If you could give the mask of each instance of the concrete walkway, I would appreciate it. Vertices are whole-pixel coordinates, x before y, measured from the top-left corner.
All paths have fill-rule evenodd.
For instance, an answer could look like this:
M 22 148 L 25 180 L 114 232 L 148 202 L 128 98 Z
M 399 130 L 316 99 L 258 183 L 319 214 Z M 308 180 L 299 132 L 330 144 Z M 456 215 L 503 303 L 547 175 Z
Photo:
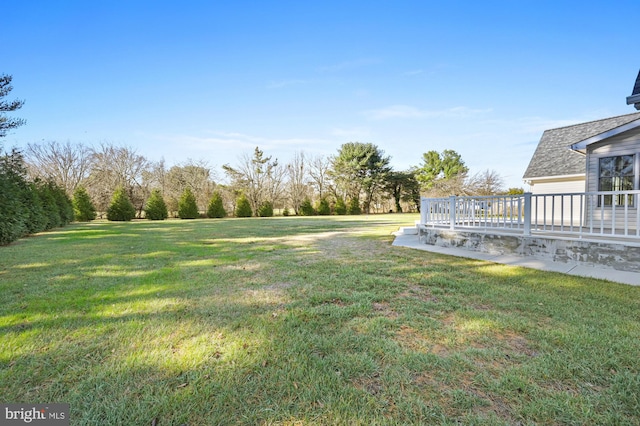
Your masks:
M 573 263 L 567 263 L 510 255 L 495 255 L 467 250 L 459 248 L 443 247 L 425 244 L 420 242 L 417 234 L 407 234 L 401 230 L 394 233 L 396 237 L 393 243 L 394 246 L 399 246 L 412 248 L 442 254 L 460 257 L 470 258 L 504 264 L 548 271 L 559 272 L 572 275 L 597 278 L 636 286 L 640 285 L 640 273 L 629 272 L 595 267 L 584 266 Z

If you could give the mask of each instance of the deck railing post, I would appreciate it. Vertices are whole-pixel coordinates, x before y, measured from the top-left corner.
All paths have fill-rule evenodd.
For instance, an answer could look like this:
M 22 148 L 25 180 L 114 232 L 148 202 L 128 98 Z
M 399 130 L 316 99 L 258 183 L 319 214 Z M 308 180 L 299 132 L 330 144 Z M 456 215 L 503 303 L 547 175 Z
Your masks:
M 430 208 L 429 203 L 427 198 L 423 197 L 421 199 L 421 211 L 420 209 L 421 223 L 422 225 L 426 225 L 428 222 L 428 217 Z
M 450 229 L 453 230 L 455 229 L 456 217 L 456 196 L 450 196 L 449 199 L 449 210 L 450 218 L 449 216 L 450 225 Z
M 524 228 L 523 230 L 524 236 L 531 236 L 531 210 L 532 194 L 529 192 L 524 193 L 524 222 L 523 224 Z

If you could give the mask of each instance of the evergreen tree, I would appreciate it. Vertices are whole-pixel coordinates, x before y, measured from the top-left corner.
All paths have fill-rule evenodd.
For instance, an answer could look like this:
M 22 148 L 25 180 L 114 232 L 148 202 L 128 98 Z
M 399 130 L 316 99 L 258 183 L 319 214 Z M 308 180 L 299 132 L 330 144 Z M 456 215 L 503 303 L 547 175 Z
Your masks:
M 207 213 L 208 218 L 221 218 L 226 217 L 227 214 L 224 208 L 223 203 L 222 197 L 219 191 L 215 191 L 213 194 L 208 206 Z
M 117 188 L 113 195 L 110 205 L 107 210 L 107 219 L 111 221 L 131 221 L 135 216 L 135 209 L 126 193 L 125 189 L 122 186 Z
M 73 209 L 76 220 L 81 222 L 93 220 L 96 218 L 96 210 L 93 204 L 89 195 L 84 187 L 80 186 L 74 191 L 73 204 Z
M 145 213 L 145 217 L 150 220 L 165 220 L 168 216 L 168 210 L 165 202 L 159 189 L 154 189 L 151 194 L 146 204 Z
M 179 218 L 184 219 L 194 219 L 199 217 L 199 214 L 195 196 L 194 195 L 190 188 L 187 187 L 183 192 L 179 201 L 178 206 L 178 214 Z
M 414 170 L 415 178 L 419 183 L 423 191 L 427 191 L 434 196 L 446 196 L 454 194 L 463 193 L 463 188 L 466 176 L 469 170 L 459 154 L 453 150 L 444 150 L 441 154 L 434 150 L 424 153 L 422 158 L 423 164 Z
M 253 213 L 251 207 L 250 203 L 246 196 L 243 194 L 238 197 L 236 204 L 236 208 L 235 213 L 236 217 L 251 217 Z
M 301 204 L 299 210 L 301 215 L 304 216 L 312 216 L 316 214 L 316 212 L 312 205 L 311 200 L 307 197 L 306 197 Z
M 335 208 L 335 213 L 338 215 L 346 215 L 347 211 L 347 207 L 343 198 L 342 197 L 338 197 L 336 201 Z
M 6 75 L 0 75 L 0 138 L 6 136 L 9 130 L 14 129 L 26 123 L 23 119 L 11 118 L 7 117 L 5 113 L 14 111 L 21 108 L 24 102 L 20 100 L 8 101 L 3 100 L 4 97 L 8 95 L 13 88 L 11 84 L 12 76 Z
M 390 164 L 390 157 L 384 155 L 384 151 L 371 143 L 349 142 L 341 146 L 337 155 L 333 157 L 331 174 L 338 188 L 352 198 L 362 195 L 364 198 L 362 203 L 365 211 L 369 212 L 373 199 L 382 189 L 391 170 Z
M 26 186 L 26 173 L 22 156 L 15 148 L 11 153 L 3 153 L 0 151 L 0 165 L 0 192 L 1 196 L 0 207 L 0 245 L 9 244 L 27 233 L 28 229 L 28 217 L 23 203 L 24 193 Z
M 361 210 L 359 202 L 359 198 L 355 197 L 350 200 L 348 207 L 347 205 L 347 212 L 345 212 L 349 215 L 359 215 L 361 214 Z
M 58 207 L 58 211 L 60 215 L 60 226 L 64 226 L 70 223 L 74 220 L 74 212 L 72 200 L 69 197 L 64 189 L 52 181 L 48 183 L 50 187 L 56 203 Z
M 264 201 L 258 210 L 258 216 L 261 217 L 271 217 L 274 215 L 272 203 L 268 201 Z
M 27 226 L 27 233 L 31 234 L 43 231 L 46 229 L 47 221 L 45 210 L 36 185 L 33 183 L 28 184 L 28 190 L 23 193 L 23 202 L 25 206 L 27 206 L 28 213 Z
M 38 196 L 42 202 L 44 213 L 46 220 L 44 229 L 47 230 L 62 226 L 62 221 L 59 208 L 54 194 L 51 185 L 40 182 L 37 183 Z
M 318 201 L 316 208 L 316 211 L 318 215 L 330 215 L 331 211 L 329 203 L 326 198 L 323 198 Z

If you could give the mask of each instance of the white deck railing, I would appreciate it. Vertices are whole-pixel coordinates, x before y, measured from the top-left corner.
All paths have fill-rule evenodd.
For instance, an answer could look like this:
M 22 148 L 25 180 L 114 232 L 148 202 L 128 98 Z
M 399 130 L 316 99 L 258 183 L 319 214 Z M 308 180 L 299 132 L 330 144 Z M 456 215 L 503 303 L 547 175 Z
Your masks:
M 499 229 L 520 233 L 527 236 L 537 233 L 573 234 L 579 236 L 610 236 L 640 239 L 640 216 L 638 212 L 638 206 L 640 191 L 619 191 L 613 192 L 570 193 L 558 194 L 534 194 L 462 197 L 454 196 L 446 198 L 421 198 L 421 226 L 455 229 Z

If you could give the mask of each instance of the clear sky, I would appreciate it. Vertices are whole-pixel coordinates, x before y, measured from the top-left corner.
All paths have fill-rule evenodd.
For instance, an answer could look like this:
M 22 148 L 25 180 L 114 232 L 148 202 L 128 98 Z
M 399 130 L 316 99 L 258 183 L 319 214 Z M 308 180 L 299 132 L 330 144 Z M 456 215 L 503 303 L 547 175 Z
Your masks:
M 27 119 L 27 124 L 11 132 L 4 140 L 5 148 L 52 140 L 98 146 L 102 141 L 130 147 L 151 160 L 165 159 L 168 165 L 203 159 L 222 176 L 220 165 L 235 164 L 243 153 L 251 154 L 256 146 L 285 163 L 294 153 L 334 155 L 341 144 L 352 141 L 375 143 L 390 156 L 393 169 L 401 170 L 420 164 L 422 152 L 449 149 L 459 152 L 473 174 L 490 168 L 502 175 L 507 186 L 526 187 L 521 178 L 544 129 L 634 112 L 624 101 L 630 95 L 640 66 L 636 22 L 640 12 L 640 0 L 597 2 L 549 0 L 461 1 L 345 0 L 247 1 L 134 1 L 3 0 L 0 4 L 3 40 L 0 50 L 0 73 L 12 74 L 14 89 L 8 99 L 25 99 L 25 106 L 12 116 Z

